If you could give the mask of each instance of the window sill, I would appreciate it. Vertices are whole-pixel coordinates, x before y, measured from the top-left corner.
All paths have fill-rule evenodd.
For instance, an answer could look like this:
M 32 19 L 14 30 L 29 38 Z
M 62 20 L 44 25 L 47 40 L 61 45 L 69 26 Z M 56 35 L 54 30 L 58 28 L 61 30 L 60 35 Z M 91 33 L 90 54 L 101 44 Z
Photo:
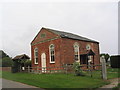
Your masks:
M 36 65 L 38 65 L 38 63 L 33 63 Z
M 54 64 L 56 62 L 51 62 L 49 63 Z

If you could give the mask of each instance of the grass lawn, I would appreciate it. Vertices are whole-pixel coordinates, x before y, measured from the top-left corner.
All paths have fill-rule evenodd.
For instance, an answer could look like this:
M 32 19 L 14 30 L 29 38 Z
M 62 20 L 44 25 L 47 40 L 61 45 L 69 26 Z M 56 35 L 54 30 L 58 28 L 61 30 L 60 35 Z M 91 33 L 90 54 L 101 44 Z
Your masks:
M 84 76 L 76 76 L 72 74 L 39 74 L 23 73 L 16 73 L 6 72 L 2 72 L 2 77 L 7 79 L 20 82 L 35 86 L 42 88 L 97 88 L 106 84 L 108 84 L 108 82 L 105 82 L 105 81 L 101 79 L 101 72 L 99 71 L 94 71 L 96 72 L 92 72 L 93 77 L 88 76 L 90 75 Z M 115 78 L 119 77 L 118 72 L 118 70 L 120 70 L 120 69 L 112 69 L 109 68 L 107 71 L 108 80 L 109 79 Z
M 21 82 L 24 83 L 35 86 L 43 88 L 97 88 L 103 85 L 108 84 L 108 82 L 106 82 L 101 79 L 96 78 L 92 78 L 88 76 L 75 76 L 72 74 L 38 74 L 18 73 L 2 72 L 2 77 L 8 79 L 15 81 Z
M 107 75 L 108 79 L 116 78 L 120 78 L 120 68 L 108 68 L 107 71 Z

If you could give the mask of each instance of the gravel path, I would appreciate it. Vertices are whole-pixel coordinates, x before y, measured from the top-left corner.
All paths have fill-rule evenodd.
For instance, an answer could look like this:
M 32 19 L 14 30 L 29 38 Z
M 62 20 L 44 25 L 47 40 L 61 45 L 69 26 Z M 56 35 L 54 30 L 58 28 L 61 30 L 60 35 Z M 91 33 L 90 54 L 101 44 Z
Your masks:
M 112 90 L 112 88 L 117 86 L 118 84 L 119 82 L 120 84 L 119 80 L 120 82 L 120 78 L 116 78 L 108 80 L 108 81 L 112 82 L 110 84 L 106 85 L 103 86 L 96 90 L 101 90 L 103 88 L 109 88 L 109 90 Z

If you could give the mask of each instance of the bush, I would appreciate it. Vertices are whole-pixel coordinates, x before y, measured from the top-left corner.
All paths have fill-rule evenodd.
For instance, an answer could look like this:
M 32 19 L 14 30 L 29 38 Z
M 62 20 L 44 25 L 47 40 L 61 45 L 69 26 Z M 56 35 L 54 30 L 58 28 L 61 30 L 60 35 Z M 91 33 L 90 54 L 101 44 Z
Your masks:
M 14 61 L 13 64 L 12 69 L 12 73 L 14 73 L 19 72 L 20 68 L 20 63 L 18 61 Z
M 27 60 L 26 59 L 25 64 L 26 67 L 30 66 L 31 68 L 31 60 Z
M 0 66 L 5 67 L 10 67 L 14 64 L 13 63 L 12 59 L 8 57 L 3 57 L 5 58 L 0 59 L 0 63 L 1 61 L 2 63 Z
M 120 55 L 116 55 L 118 56 L 111 56 L 110 59 L 110 63 L 112 68 L 120 68 Z
M 78 76 L 84 76 L 83 72 L 80 68 L 80 63 L 76 62 L 74 64 L 73 62 L 73 67 L 75 71 L 75 75 Z

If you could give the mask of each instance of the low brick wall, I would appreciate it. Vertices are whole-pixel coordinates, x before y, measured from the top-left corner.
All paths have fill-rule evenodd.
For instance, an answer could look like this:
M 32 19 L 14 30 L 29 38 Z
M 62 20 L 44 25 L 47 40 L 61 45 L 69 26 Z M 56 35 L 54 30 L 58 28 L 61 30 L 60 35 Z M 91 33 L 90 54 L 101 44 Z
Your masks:
M 11 67 L 0 67 L 0 71 L 7 71 L 11 72 Z

